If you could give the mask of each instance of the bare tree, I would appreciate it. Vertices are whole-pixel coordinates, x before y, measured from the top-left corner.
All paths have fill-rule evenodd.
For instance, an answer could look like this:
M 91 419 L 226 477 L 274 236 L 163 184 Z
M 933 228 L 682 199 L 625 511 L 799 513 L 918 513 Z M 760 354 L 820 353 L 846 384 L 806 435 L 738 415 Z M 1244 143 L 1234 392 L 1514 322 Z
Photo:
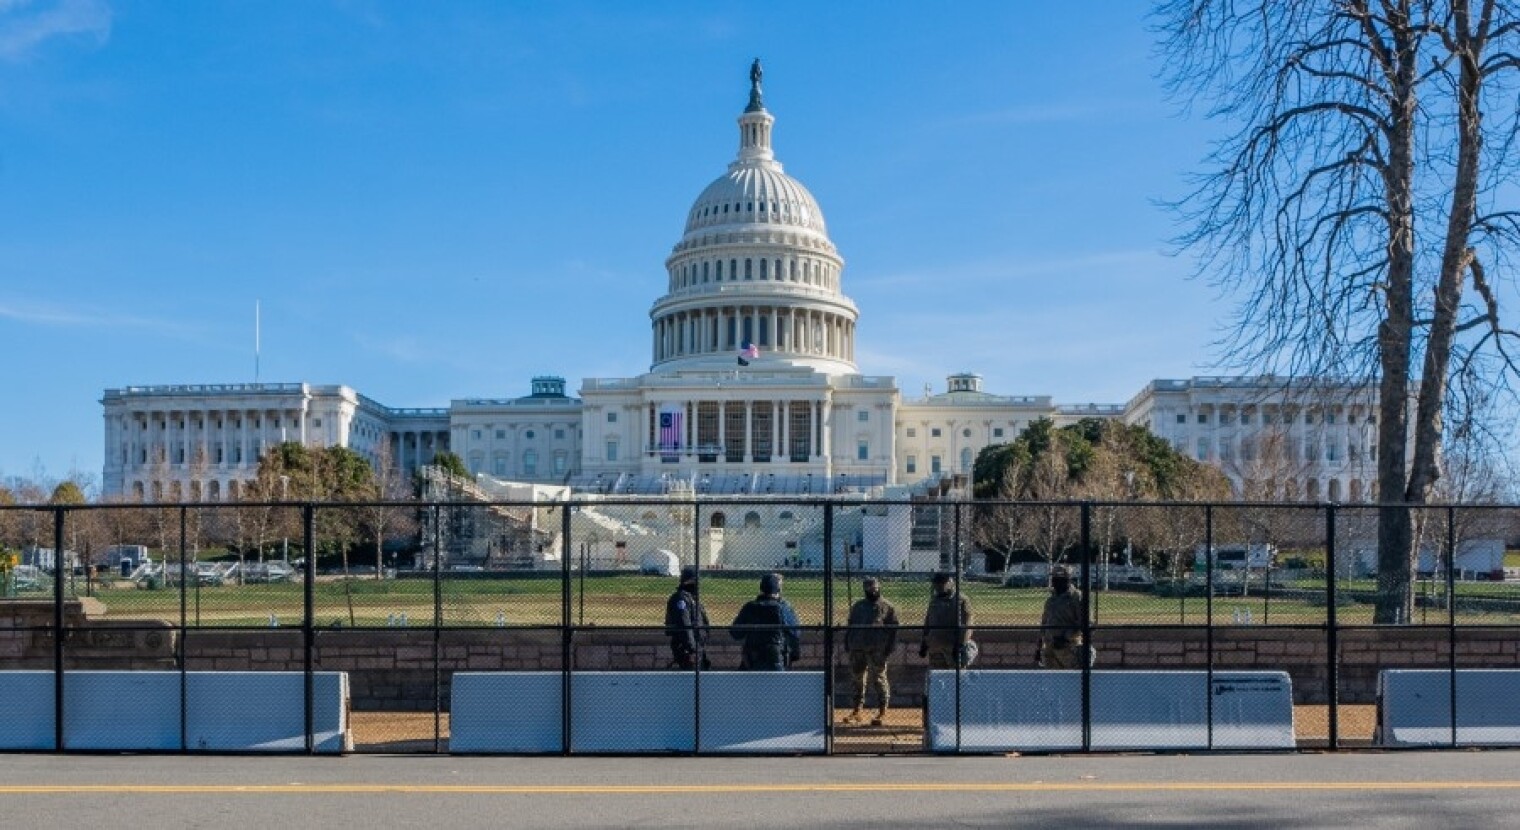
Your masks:
M 372 484 L 375 501 L 359 509 L 361 527 L 374 539 L 376 579 L 384 578 L 383 551 L 387 534 L 399 532 L 415 532 L 417 507 L 395 504 L 414 500 L 410 479 L 396 462 L 388 442 L 381 442 L 372 467 Z
M 1427 503 L 1441 474 L 1440 453 L 1454 379 L 1493 388 L 1514 376 L 1513 332 L 1501 323 L 1499 288 L 1485 269 L 1503 265 L 1520 232 L 1516 214 L 1497 205 L 1517 170 L 1511 151 L 1517 132 L 1513 74 L 1520 66 L 1515 49 L 1520 30 L 1515 7 L 1505 0 L 1168 0 L 1160 6 L 1171 88 L 1188 98 L 1212 101 L 1211 115 L 1236 125 L 1209 160 L 1215 168 L 1181 206 L 1191 228 L 1184 237 L 1219 286 L 1243 298 L 1225 353 L 1240 364 L 1314 378 L 1378 377 L 1379 586 L 1375 620 L 1383 624 L 1410 618 L 1414 545 L 1412 506 Z

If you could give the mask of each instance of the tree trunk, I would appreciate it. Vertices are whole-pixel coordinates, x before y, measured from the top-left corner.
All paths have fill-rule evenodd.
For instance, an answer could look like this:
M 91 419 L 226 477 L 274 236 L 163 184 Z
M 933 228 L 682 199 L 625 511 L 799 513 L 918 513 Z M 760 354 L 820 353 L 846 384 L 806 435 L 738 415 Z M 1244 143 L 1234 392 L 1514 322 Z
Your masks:
M 1412 350 L 1414 270 L 1415 266 L 1414 175 L 1415 122 L 1417 111 L 1415 83 L 1419 43 L 1405 20 L 1390 21 L 1393 38 L 1385 65 L 1392 94 L 1385 185 L 1389 227 L 1387 292 L 1385 314 L 1378 331 L 1380 370 L 1378 479 L 1380 503 L 1378 541 L 1378 589 L 1373 623 L 1388 624 L 1407 622 L 1412 606 L 1413 551 L 1410 512 L 1406 500 L 1407 479 L 1409 370 Z

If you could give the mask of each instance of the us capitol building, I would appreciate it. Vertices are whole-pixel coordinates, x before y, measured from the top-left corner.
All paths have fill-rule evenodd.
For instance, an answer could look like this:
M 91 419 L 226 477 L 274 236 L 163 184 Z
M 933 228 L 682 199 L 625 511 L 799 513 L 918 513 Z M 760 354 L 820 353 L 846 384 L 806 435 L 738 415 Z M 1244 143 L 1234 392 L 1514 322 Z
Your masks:
M 666 265 L 667 285 L 651 307 L 650 369 L 634 378 L 585 378 L 572 398 L 562 377 L 533 377 L 531 393 L 519 398 L 453 400 L 447 408 L 391 408 L 345 386 L 302 383 L 132 386 L 104 391 L 104 496 L 134 500 L 232 500 L 255 474 L 262 454 L 283 440 L 315 447 L 343 446 L 411 472 L 442 450 L 454 451 L 483 480 L 562 486 L 608 494 L 662 494 L 674 488 L 702 494 L 815 496 L 843 492 L 883 492 L 969 471 L 979 449 L 1011 440 L 1036 418 L 1065 424 L 1093 416 L 1146 425 L 1181 451 L 1219 466 L 1239 489 L 1265 477 L 1283 482 L 1282 498 L 1357 500 L 1373 498 L 1376 386 L 1369 384 L 1291 391 L 1281 378 L 1211 377 L 1149 381 L 1125 404 L 1057 404 L 1048 395 L 992 395 L 974 373 L 950 374 L 944 392 L 906 398 L 893 377 L 861 374 L 854 359 L 859 309 L 844 291 L 844 260 L 829 238 L 822 210 L 808 189 L 784 171 L 773 150 L 774 118 L 764 105 L 757 61 L 747 106 L 738 118 L 738 157 L 696 198 Z

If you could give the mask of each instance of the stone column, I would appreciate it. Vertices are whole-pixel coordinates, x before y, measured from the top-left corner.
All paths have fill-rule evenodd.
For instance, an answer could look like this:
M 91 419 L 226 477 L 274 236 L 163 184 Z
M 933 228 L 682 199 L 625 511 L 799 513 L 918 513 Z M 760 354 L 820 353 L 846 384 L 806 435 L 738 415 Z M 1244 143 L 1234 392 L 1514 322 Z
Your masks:
M 753 400 L 747 400 L 744 402 L 745 412 L 745 428 L 744 459 L 745 463 L 752 463 L 754 446 L 753 435 Z

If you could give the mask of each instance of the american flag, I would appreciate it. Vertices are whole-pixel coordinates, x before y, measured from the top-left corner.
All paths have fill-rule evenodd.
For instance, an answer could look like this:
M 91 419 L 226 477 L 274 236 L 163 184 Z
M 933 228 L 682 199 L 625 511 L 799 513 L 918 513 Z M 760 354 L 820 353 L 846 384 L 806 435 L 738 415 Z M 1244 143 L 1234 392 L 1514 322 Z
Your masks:
M 758 345 L 750 341 L 744 341 L 743 347 L 738 356 L 738 365 L 743 366 L 749 366 L 749 361 L 759 358 L 759 350 Z
M 683 431 L 683 413 L 678 409 L 662 410 L 659 414 L 659 430 L 658 443 L 664 460 L 676 460 L 682 441 Z

